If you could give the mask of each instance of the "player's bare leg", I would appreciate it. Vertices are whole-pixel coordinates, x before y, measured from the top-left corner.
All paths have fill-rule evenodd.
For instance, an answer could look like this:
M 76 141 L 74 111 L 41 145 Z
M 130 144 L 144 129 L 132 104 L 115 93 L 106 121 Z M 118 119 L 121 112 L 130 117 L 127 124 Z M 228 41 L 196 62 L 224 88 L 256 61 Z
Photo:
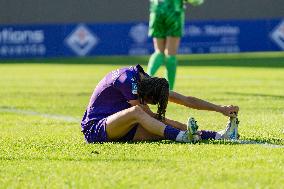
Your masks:
M 161 140 L 164 138 L 159 136 L 150 133 L 142 127 L 140 126 L 138 126 L 136 132 L 136 133 L 133 139 L 135 141 L 150 141 Z M 176 121 L 166 118 L 164 122 L 167 125 L 171 125 L 173 127 L 182 131 L 186 131 L 188 128 L 186 124 L 181 123 L 177 121 Z
M 173 140 L 181 142 L 191 142 L 192 136 L 190 132 L 180 130 L 170 126 L 168 126 L 147 114 L 140 106 L 133 106 L 133 107 L 123 110 L 112 115 L 107 118 L 106 125 L 106 129 L 109 140 L 116 140 L 122 137 L 127 133 L 138 123 L 144 129 L 151 134 L 158 136 L 162 138 Z
M 171 56 L 175 56 L 177 53 L 180 43 L 180 37 L 167 37 L 166 40 L 165 55 Z
M 223 130 L 218 132 L 214 131 L 206 130 L 196 131 L 196 136 L 194 132 L 192 132 L 194 135 L 194 141 L 205 140 L 218 140 L 222 139 L 231 140 L 236 140 L 239 138 L 238 129 L 239 121 L 237 117 L 230 117 L 227 124 L 226 128 Z M 190 118 L 189 121 L 188 123 L 190 123 Z M 237 116 L 237 113 L 236 114 Z
M 135 124 L 139 124 L 146 130 L 151 133 L 159 136 L 163 136 L 164 134 L 164 130 L 166 126 L 165 124 L 155 119 L 150 116 L 139 106 L 133 106 L 133 107 L 123 110 L 112 115 L 108 117 L 106 123 L 107 125 L 106 130 L 109 138 L 112 139 L 118 139 L 125 135 Z
M 166 39 L 164 38 L 153 38 L 154 49 L 156 51 L 154 52 L 163 53 L 163 55 L 166 47 Z
M 134 136 L 133 141 L 155 141 L 164 139 L 165 138 L 157 135 L 155 135 L 153 134 L 144 129 L 142 126 L 138 126 L 136 132 Z

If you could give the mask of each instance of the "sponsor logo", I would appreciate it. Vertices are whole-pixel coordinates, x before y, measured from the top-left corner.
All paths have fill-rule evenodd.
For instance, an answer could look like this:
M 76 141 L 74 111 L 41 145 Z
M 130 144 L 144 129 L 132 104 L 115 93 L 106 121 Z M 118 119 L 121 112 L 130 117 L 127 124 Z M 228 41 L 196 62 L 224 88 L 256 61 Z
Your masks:
M 138 86 L 137 88 L 137 83 L 132 83 L 132 94 L 137 94 Z
M 271 34 L 271 38 L 283 51 L 284 49 L 284 20 L 277 26 L 276 27 L 272 32 Z
M 134 43 L 132 44 L 131 45 L 128 53 L 131 55 L 142 55 L 149 54 L 149 48 L 147 43 L 148 37 L 148 26 L 142 23 L 138 23 L 140 24 L 135 25 L 130 29 L 129 34 L 130 38 L 132 39 Z
M 138 24 L 134 26 L 130 29 L 130 33 L 129 34 L 134 41 L 136 43 L 141 44 L 146 42 L 148 38 L 148 28 L 145 24 L 141 23 L 139 24 Z
M 238 36 L 240 33 L 240 27 L 236 26 L 224 25 L 219 26 L 215 25 L 206 25 L 202 26 L 192 25 L 188 25 L 184 30 L 184 35 L 187 36 L 193 37 L 198 36 L 209 36 L 213 37 L 234 36 Z
M 15 30 L 12 28 L 2 28 L 4 29 L 0 30 L 0 44 L 12 44 L 16 45 L 21 44 L 34 44 L 43 43 L 44 41 L 44 31 L 42 30 Z
M 184 32 L 184 39 L 180 46 L 179 53 L 183 54 L 192 53 L 231 53 L 240 52 L 240 48 L 239 44 L 240 42 L 239 38 L 241 33 L 241 27 L 237 25 L 231 24 L 204 24 L 206 25 L 200 24 L 190 24 L 186 25 Z
M 190 37 L 195 36 L 201 36 L 203 33 L 203 31 L 201 27 L 194 25 L 190 25 L 186 27 L 185 26 L 184 32 L 184 36 L 192 36 Z
M 79 25 L 65 40 L 67 44 L 76 54 L 80 56 L 84 56 L 90 52 L 98 43 L 99 40 L 97 36 L 90 31 L 86 26 L 82 24 L 83 25 Z
M 0 56 L 16 56 L 35 55 L 33 56 L 40 55 L 44 55 L 46 52 L 46 48 L 44 44 L 45 38 L 44 31 L 42 30 L 17 30 L 11 27 L 7 28 L 0 29 Z
M 240 28 L 237 26 L 229 26 L 225 25 L 221 26 L 209 25 L 205 25 L 204 28 L 205 34 L 208 36 L 236 36 L 240 34 Z

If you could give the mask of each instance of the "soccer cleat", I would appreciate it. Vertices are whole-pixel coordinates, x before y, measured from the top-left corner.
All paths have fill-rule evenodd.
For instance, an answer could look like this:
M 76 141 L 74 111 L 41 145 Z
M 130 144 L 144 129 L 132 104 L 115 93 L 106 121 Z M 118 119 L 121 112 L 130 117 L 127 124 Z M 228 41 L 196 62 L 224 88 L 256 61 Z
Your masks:
M 238 127 L 239 121 L 237 117 L 230 117 L 225 130 L 224 130 L 217 133 L 221 134 L 221 139 L 236 140 L 239 138 L 238 129 Z
M 193 117 L 191 117 L 188 119 L 187 126 L 187 130 L 190 131 L 191 134 L 193 135 L 197 134 L 198 127 L 197 122 Z
M 197 133 L 198 128 L 197 121 L 195 121 L 195 119 L 191 117 L 191 118 L 188 119 L 187 128 L 187 130 L 182 137 L 183 142 L 192 142 L 194 143 L 200 140 L 200 138 L 198 134 Z

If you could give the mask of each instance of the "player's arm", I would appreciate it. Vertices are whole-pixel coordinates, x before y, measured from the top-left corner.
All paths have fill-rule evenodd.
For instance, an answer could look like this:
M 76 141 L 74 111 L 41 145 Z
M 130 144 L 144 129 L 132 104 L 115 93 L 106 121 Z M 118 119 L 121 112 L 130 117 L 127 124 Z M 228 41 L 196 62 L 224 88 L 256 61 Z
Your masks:
M 214 111 L 219 112 L 225 115 L 230 117 L 234 117 L 235 116 L 234 112 L 238 112 L 239 111 L 239 107 L 237 106 L 232 106 L 234 105 L 227 106 L 217 105 L 195 97 L 189 96 L 185 96 L 176 92 L 170 91 L 169 96 L 169 101 L 178 104 L 183 105 L 187 107 L 199 110 L 203 110 Z

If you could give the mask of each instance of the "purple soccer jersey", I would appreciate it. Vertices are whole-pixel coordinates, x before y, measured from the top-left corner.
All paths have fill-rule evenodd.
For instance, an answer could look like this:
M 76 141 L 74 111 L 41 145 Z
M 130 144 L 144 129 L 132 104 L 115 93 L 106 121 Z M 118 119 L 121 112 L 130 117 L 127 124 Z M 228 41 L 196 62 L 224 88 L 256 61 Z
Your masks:
M 88 129 L 90 121 L 96 122 L 113 114 L 122 110 L 123 110 L 128 108 L 132 106 L 127 102 L 130 100 L 134 100 L 138 99 L 137 90 L 137 83 L 140 79 L 140 72 L 145 74 L 144 69 L 139 65 L 135 65 L 137 66 L 132 66 L 125 68 L 118 69 L 110 72 L 102 79 L 96 87 L 92 95 L 86 111 L 82 120 L 81 125 L 83 131 Z

